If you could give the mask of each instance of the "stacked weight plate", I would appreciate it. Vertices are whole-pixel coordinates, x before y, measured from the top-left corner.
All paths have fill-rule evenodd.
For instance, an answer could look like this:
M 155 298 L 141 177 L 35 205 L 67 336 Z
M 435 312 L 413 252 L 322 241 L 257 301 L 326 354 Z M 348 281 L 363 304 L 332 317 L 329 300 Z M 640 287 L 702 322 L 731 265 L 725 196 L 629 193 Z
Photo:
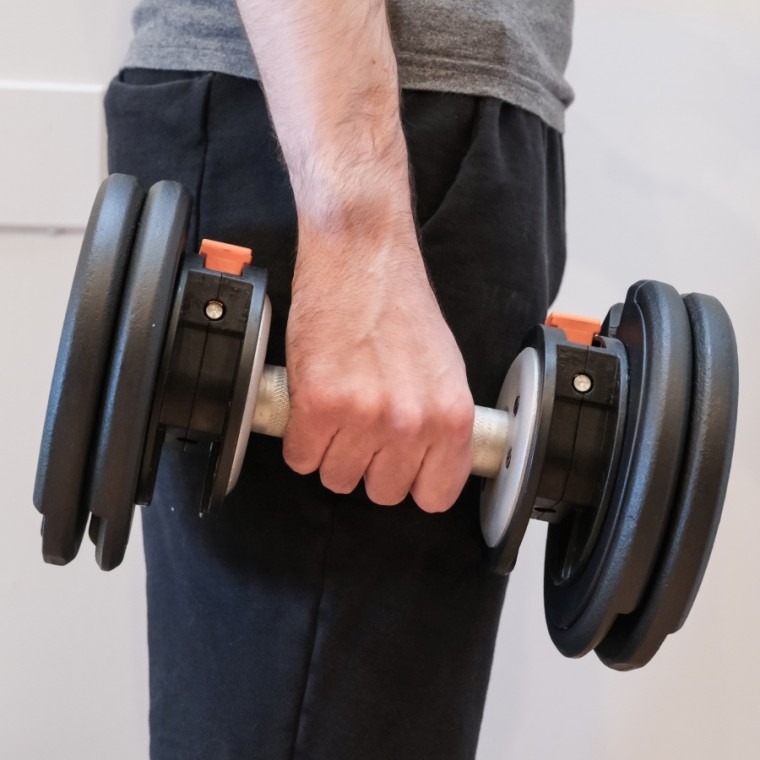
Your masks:
M 627 407 L 622 451 L 611 482 L 612 494 L 597 526 L 598 533 L 588 556 L 575 566 L 568 562 L 588 520 L 581 513 L 549 527 L 545 574 L 545 610 L 548 629 L 559 651 L 574 658 L 594 649 L 606 665 L 621 670 L 640 667 L 650 660 L 667 636 L 682 627 L 701 582 L 713 544 L 723 504 L 732 454 L 738 398 L 738 366 L 735 339 L 729 318 L 720 303 L 710 296 L 694 294 L 681 298 L 671 286 L 647 280 L 631 287 L 626 302 L 611 309 L 599 340 L 612 336 L 625 346 L 628 366 Z
M 66 313 L 54 373 L 42 441 L 33 501 L 43 516 L 43 556 L 48 563 L 65 564 L 75 557 L 91 514 L 90 532 L 96 542 L 98 563 L 107 569 L 121 562 L 129 533 L 141 456 L 178 266 L 185 242 L 185 232 L 191 204 L 188 193 L 177 183 L 158 183 L 146 196 L 133 177 L 113 175 L 101 186 L 88 223 Z

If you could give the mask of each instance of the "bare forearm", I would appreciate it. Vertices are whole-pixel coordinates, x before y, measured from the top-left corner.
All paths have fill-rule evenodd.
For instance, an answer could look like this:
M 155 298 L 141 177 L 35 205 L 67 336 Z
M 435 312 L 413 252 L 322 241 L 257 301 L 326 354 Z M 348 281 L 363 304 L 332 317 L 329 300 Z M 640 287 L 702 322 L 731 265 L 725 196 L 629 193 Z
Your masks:
M 376 224 L 392 223 L 413 228 L 405 143 L 400 124 L 397 70 L 388 27 L 384 0 L 237 0 L 255 53 L 271 114 L 293 185 L 302 235 L 314 225 L 324 232 L 366 223 L 373 216 Z

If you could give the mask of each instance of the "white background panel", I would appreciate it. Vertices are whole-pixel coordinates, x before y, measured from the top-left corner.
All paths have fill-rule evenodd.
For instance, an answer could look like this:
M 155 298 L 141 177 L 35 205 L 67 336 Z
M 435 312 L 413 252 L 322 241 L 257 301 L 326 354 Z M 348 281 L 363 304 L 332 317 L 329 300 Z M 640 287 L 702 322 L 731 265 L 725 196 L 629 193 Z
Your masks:
M 97 85 L 55 85 L 51 83 L 0 82 L 0 112 L 9 116 L 0 120 L 0 163 L 3 179 L 0 185 L 0 227 L 22 229 L 44 228 L 53 229 L 82 228 L 92 203 L 92 188 L 97 186 L 105 171 L 102 108 L 103 88 Z

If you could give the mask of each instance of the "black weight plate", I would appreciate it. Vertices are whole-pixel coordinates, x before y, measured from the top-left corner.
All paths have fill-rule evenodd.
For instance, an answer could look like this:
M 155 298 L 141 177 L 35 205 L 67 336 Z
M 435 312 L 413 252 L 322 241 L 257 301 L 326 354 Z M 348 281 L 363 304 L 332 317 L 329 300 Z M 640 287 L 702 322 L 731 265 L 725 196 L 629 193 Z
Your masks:
M 580 657 L 599 644 L 618 616 L 632 611 L 640 601 L 654 565 L 664 534 L 677 483 L 687 425 L 691 385 L 691 334 L 687 312 L 680 296 L 672 287 L 652 281 L 643 281 L 630 288 L 623 308 L 612 310 L 619 322 L 610 333 L 626 346 L 629 370 L 629 392 L 622 452 L 615 477 L 615 486 L 598 539 L 584 568 L 568 583 L 555 583 L 550 572 L 545 572 L 544 595 L 547 626 L 557 648 L 566 656 Z
M 605 664 L 618 670 L 628 670 L 643 666 L 652 658 L 668 635 L 680 629 L 689 613 L 705 572 L 719 523 L 728 480 L 734 440 L 738 400 L 738 361 L 735 338 L 730 320 L 723 306 L 713 297 L 691 293 L 684 298 L 691 322 L 694 353 L 690 423 L 679 487 L 664 545 L 645 596 L 633 613 L 619 617 L 596 651 Z
M 189 194 L 180 184 L 172 182 L 160 182 L 151 188 L 146 199 L 124 289 L 104 394 L 100 433 L 94 455 L 88 504 L 93 516 L 92 536 L 96 539 L 96 558 L 102 570 L 110 570 L 122 562 L 133 516 L 137 483 L 158 368 L 165 338 L 179 262 L 184 247 L 191 202 Z
M 135 178 L 124 175 L 112 175 L 101 184 L 88 221 L 72 285 L 60 340 L 41 442 L 33 500 L 36 507 L 43 515 L 43 558 L 49 563 L 66 564 L 76 556 L 87 521 L 86 484 L 89 457 L 100 405 L 105 372 L 109 358 L 114 326 L 144 193 Z

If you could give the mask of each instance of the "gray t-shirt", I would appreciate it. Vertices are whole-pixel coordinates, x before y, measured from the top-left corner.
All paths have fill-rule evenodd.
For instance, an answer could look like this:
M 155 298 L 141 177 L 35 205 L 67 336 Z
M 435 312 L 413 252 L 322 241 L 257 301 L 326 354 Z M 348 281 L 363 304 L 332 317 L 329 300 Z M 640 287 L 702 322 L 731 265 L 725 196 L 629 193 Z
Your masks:
M 388 0 L 390 22 L 402 88 L 493 96 L 537 114 L 553 128 L 563 129 L 564 111 L 574 96 L 563 75 L 571 47 L 573 0 Z M 142 0 L 133 16 L 135 34 L 124 66 L 159 69 L 213 71 L 249 78 L 259 78 L 255 61 L 234 0 Z

